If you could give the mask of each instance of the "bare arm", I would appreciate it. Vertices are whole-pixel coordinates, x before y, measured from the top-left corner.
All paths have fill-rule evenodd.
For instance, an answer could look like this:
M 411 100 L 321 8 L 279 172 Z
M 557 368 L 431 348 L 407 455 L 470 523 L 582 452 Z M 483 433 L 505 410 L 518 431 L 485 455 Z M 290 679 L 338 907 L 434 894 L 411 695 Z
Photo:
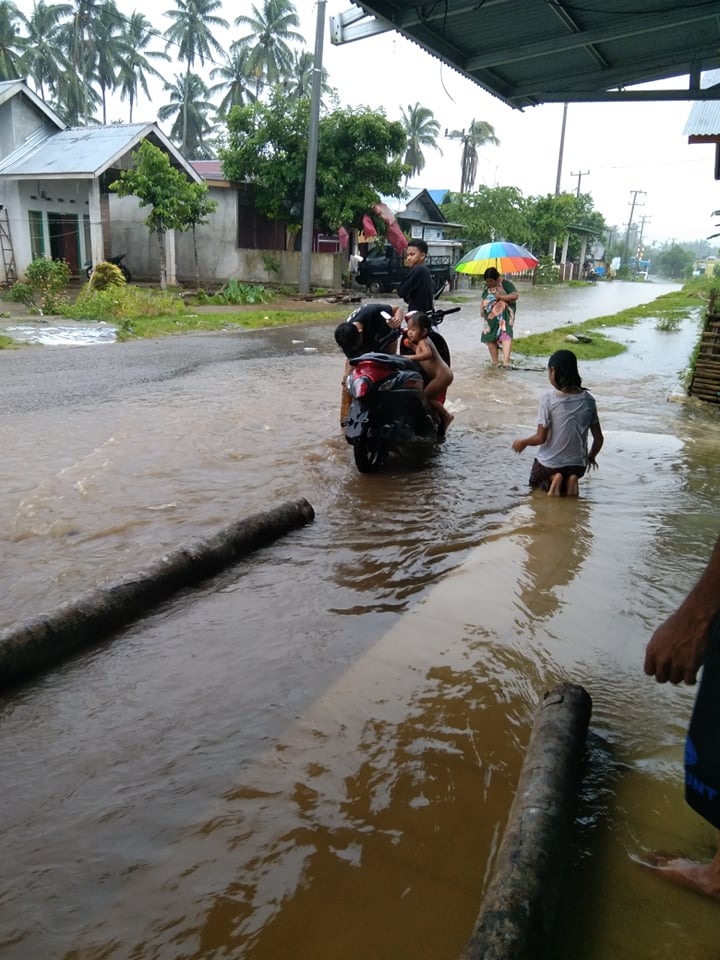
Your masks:
M 424 339 L 415 344 L 415 353 L 411 355 L 405 355 L 406 359 L 420 362 L 429 360 L 433 358 L 433 354 L 431 342 L 425 339 Z
M 674 684 L 682 682 L 693 684 L 696 680 L 697 672 L 704 660 L 708 643 L 708 630 L 713 619 L 720 611 L 720 536 L 715 545 L 708 564 L 699 581 L 680 606 L 654 633 L 646 649 L 644 665 L 645 673 L 662 683 L 669 681 Z
M 536 432 L 532 436 L 522 439 L 513 440 L 512 447 L 517 453 L 522 453 L 527 446 L 538 446 L 543 444 L 547 439 L 549 432 L 549 428 L 538 423 Z
M 592 467 L 596 468 L 597 466 L 596 458 L 602 447 L 604 442 L 604 437 L 599 422 L 591 425 L 590 429 L 593 440 L 588 456 L 588 464 Z

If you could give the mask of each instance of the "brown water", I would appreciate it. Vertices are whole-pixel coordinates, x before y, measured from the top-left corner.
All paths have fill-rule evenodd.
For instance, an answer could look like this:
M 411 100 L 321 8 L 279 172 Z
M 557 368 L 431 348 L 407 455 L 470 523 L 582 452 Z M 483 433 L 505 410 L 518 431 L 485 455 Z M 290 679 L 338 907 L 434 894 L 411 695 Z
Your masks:
M 457 376 L 450 397 L 456 420 L 444 448 L 425 469 L 360 476 L 336 424 L 341 365 L 327 326 L 144 344 L 38 348 L 0 357 L 3 465 L 2 626 L 21 620 L 242 516 L 301 495 L 314 504 L 317 519 L 195 591 L 188 591 L 130 630 L 5 698 L 0 707 L 3 784 L 0 937 L 3 960 L 134 958 L 453 959 L 468 939 L 503 831 L 538 698 L 561 679 L 585 684 L 594 701 L 589 754 L 565 901 L 551 955 L 560 958 L 717 958 L 718 909 L 647 874 L 634 859 L 658 847 L 706 857 L 714 848 L 715 833 L 683 805 L 681 748 L 693 691 L 659 687 L 642 674 L 643 649 L 655 625 L 677 604 L 701 569 L 717 534 L 720 424 L 715 410 L 668 401 L 696 339 L 696 322 L 664 334 L 650 321 L 615 334 L 631 344 L 623 357 L 582 366 L 585 382 L 596 396 L 606 437 L 598 472 L 582 482 L 579 502 L 526 495 L 530 455 L 515 456 L 509 443 L 534 428 L 537 399 L 547 383 L 543 362 L 515 357 L 519 369 L 506 373 L 486 367 L 474 306 L 445 322 Z M 649 299 L 664 288 L 621 284 L 523 293 L 518 328 L 537 330 Z

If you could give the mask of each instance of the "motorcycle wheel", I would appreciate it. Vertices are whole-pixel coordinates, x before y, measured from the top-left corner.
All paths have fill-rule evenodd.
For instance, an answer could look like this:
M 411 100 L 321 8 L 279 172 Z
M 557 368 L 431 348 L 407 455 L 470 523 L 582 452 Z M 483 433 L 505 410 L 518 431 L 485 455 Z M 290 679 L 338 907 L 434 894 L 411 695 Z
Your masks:
M 362 473 L 372 473 L 378 471 L 384 464 L 387 458 L 387 450 L 376 440 L 363 437 L 357 439 L 353 445 L 353 450 L 356 467 Z

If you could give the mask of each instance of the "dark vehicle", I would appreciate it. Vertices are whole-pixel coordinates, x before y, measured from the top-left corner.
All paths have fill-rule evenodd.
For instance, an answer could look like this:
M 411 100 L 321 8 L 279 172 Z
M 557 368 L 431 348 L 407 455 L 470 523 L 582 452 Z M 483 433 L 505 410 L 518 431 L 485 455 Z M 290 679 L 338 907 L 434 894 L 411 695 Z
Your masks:
M 391 245 L 387 244 L 384 248 L 375 246 L 359 264 L 356 276 L 358 284 L 367 288 L 371 294 L 394 291 L 399 284 L 407 275 L 410 269 L 405 266 L 403 258 L 397 253 Z M 435 291 L 441 290 L 451 277 L 451 256 L 428 256 L 424 262 L 431 272 Z
M 131 283 L 131 275 L 129 270 L 122 262 L 126 255 L 122 254 L 107 259 L 108 262 L 117 266 L 125 279 L 126 283 Z M 93 267 L 91 263 L 87 262 L 85 266 L 86 277 L 91 278 Z
M 361 473 L 371 473 L 380 470 L 392 453 L 404 459 L 418 460 L 427 457 L 444 438 L 444 429 L 426 398 L 424 391 L 425 383 L 420 365 L 400 355 L 370 352 L 349 360 L 352 369 L 346 381 L 351 398 L 350 411 L 344 423 L 346 441 L 353 446 L 355 464 Z M 437 326 L 447 314 L 460 311 L 460 306 L 446 310 L 436 310 L 430 315 L 433 326 Z M 392 339 L 397 335 L 393 330 Z

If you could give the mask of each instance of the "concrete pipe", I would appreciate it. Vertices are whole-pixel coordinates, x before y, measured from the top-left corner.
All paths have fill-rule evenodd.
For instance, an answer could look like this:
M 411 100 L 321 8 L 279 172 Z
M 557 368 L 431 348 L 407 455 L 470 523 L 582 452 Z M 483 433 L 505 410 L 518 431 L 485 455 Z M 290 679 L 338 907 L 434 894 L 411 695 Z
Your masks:
M 545 955 L 561 893 L 564 868 L 572 838 L 578 791 L 581 782 L 585 740 L 592 708 L 590 695 L 580 686 L 563 683 L 546 693 L 536 716 L 513 803 L 493 874 L 472 935 L 460 960 L 534 960 Z
M 95 643 L 141 616 L 180 589 L 193 585 L 217 573 L 250 553 L 314 519 L 314 510 L 306 499 L 298 499 L 235 522 L 206 538 L 195 541 L 168 554 L 131 576 L 106 584 L 52 612 L 16 626 L 0 633 L 0 690 L 38 673 L 82 648 Z

